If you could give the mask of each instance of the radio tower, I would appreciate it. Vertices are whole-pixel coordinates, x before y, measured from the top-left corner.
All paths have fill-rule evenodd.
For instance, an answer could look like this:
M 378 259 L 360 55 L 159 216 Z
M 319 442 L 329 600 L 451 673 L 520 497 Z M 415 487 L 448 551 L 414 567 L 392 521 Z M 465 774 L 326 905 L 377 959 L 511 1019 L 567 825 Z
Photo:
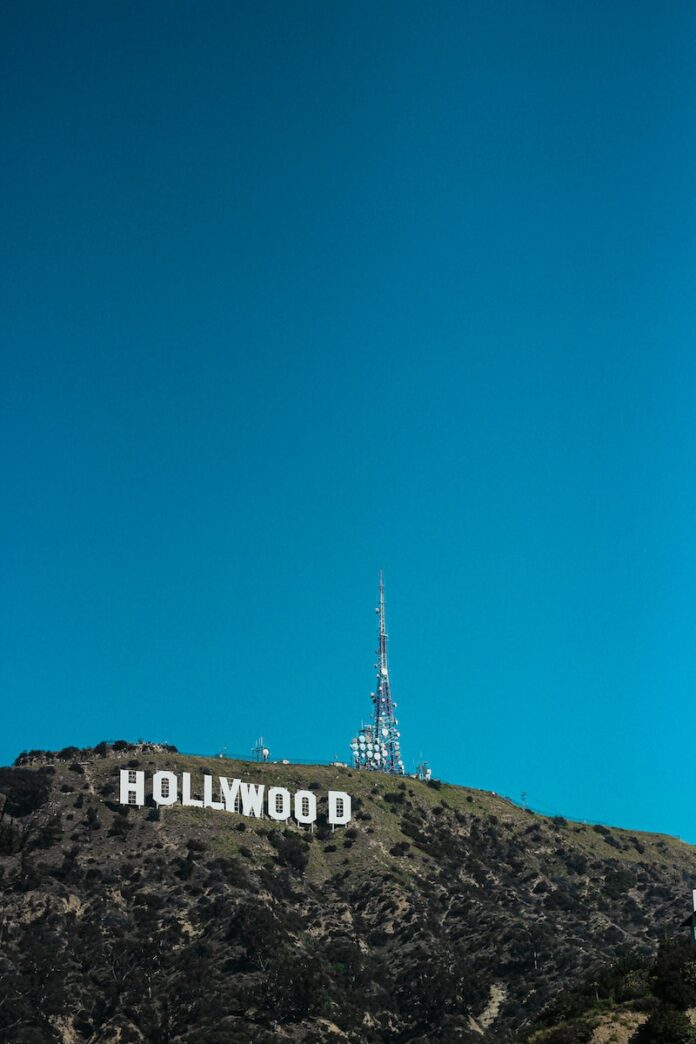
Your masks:
M 383 574 L 380 570 L 379 583 L 379 604 L 375 611 L 379 616 L 376 673 L 376 689 L 371 695 L 373 703 L 372 722 L 368 725 L 363 725 L 358 734 L 351 742 L 354 766 L 400 775 L 405 772 L 400 750 L 400 733 L 398 729 L 398 720 L 395 716 L 396 702 L 392 699 L 388 666 L 386 621 Z

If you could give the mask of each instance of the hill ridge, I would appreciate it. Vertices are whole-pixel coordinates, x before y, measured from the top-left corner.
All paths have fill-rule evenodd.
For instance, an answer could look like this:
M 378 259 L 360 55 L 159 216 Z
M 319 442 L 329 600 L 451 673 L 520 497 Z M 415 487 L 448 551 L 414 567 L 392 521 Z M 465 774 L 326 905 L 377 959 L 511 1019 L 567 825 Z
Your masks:
M 547 1004 L 626 951 L 652 955 L 663 934 L 679 934 L 696 865 L 696 849 L 668 835 L 585 825 L 524 810 L 505 797 L 437 781 L 427 783 L 339 767 L 249 762 L 182 755 L 169 745 L 121 744 L 21 754 L 13 767 L 0 769 L 0 916 L 9 999 L 0 1008 L 0 1039 L 14 1042 L 224 1044 L 233 1041 L 521 1041 Z M 319 814 L 315 828 L 184 806 L 132 808 L 118 804 L 118 769 L 126 767 L 236 775 L 267 785 L 310 788 L 317 795 Z M 353 822 L 333 832 L 326 820 L 326 793 L 333 787 L 353 795 Z

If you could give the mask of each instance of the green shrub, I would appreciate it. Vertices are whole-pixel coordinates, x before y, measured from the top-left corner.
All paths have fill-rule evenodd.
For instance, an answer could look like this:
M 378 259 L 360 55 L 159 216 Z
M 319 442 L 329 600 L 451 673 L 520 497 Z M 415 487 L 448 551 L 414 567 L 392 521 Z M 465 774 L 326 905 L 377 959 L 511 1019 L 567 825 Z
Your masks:
M 675 1007 L 666 1003 L 661 1003 L 651 1014 L 644 1028 L 644 1041 L 648 1044 L 686 1044 L 696 1039 L 693 1028 L 686 1014 Z

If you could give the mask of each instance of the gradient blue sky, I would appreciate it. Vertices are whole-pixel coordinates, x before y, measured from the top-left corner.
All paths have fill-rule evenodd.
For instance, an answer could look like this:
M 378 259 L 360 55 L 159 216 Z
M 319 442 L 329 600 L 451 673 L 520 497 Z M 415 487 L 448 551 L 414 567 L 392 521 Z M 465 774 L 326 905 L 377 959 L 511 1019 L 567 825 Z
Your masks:
M 669 831 L 696 841 L 696 796 L 691 753 L 696 685 L 695 287 L 696 255 L 696 6 L 677 2 L 264 2 L 190 4 L 164 3 L 6 3 L 2 10 L 2 360 L 1 445 L 2 693 L 1 762 L 25 748 L 91 744 L 107 737 L 163 739 L 192 752 L 246 751 L 262 732 L 278 757 L 348 757 L 347 743 L 370 706 L 378 568 L 386 573 L 393 676 L 407 761 L 426 755 L 442 778 L 495 790 L 574 816 Z

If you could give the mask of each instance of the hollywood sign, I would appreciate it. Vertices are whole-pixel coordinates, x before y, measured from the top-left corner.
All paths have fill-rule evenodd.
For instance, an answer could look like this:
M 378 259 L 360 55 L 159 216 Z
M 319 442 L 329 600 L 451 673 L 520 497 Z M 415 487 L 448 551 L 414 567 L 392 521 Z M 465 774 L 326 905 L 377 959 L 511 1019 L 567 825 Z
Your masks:
M 317 800 L 315 792 L 306 790 L 291 791 L 282 787 L 248 783 L 238 778 L 217 777 L 216 786 L 212 775 L 202 774 L 202 798 L 193 796 L 191 774 L 183 771 L 179 776 L 171 771 L 155 771 L 152 776 L 150 791 L 156 806 L 168 806 L 180 802 L 183 806 L 214 809 L 244 816 L 261 818 L 266 814 L 275 821 L 288 821 L 292 816 L 298 824 L 312 825 L 317 819 Z M 145 804 L 145 772 L 141 770 L 120 769 L 120 804 L 141 807 Z M 351 796 L 344 792 L 328 791 L 328 821 L 332 826 L 345 825 L 351 820 Z

